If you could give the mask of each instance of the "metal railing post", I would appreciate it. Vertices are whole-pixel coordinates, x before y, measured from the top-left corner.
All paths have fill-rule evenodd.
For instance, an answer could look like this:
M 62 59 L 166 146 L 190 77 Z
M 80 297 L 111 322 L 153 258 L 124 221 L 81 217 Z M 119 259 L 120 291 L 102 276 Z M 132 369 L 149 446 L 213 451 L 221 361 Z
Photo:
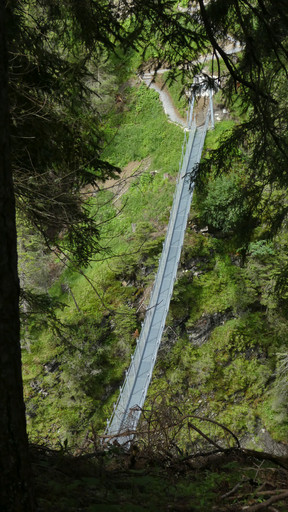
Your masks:
M 211 88 L 209 90 L 209 105 L 210 113 L 211 125 L 211 129 L 214 129 L 215 125 L 214 120 L 214 115 L 213 98 L 213 92 Z

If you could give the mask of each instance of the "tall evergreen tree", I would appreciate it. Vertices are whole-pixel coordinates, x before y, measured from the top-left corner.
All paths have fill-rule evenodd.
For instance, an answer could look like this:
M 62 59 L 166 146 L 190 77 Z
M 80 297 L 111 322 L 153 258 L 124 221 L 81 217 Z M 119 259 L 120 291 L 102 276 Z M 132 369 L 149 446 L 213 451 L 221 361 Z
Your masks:
M 74 253 L 80 264 L 87 264 L 90 256 L 97 248 L 98 229 L 96 220 L 91 218 L 81 199 L 81 188 L 85 185 L 103 181 L 108 177 L 115 177 L 119 170 L 101 159 L 100 154 L 103 140 L 96 103 L 93 99 L 101 90 L 101 85 L 97 83 L 97 68 L 102 55 L 107 49 L 112 49 L 120 29 L 106 1 L 82 2 L 79 10 L 79 2 L 73 1 L 54 2 L 48 1 L 21 0 L 20 2 L 9 1 L 8 24 L 8 44 L 10 63 L 10 82 L 12 162 L 17 207 L 44 236 L 49 244 L 53 244 L 61 232 L 62 244 Z
M 229 172 L 236 157 L 242 159 L 242 169 L 246 169 L 242 192 L 256 222 L 261 223 L 264 215 L 267 228 L 265 236 L 272 236 L 282 224 L 288 213 L 287 205 L 281 192 L 288 184 L 288 154 L 287 150 L 288 116 L 287 88 L 288 66 L 288 40 L 287 36 L 288 4 L 282 0 L 276 3 L 269 0 L 232 0 L 226 1 L 216 0 L 205 6 L 203 0 L 199 0 L 201 18 L 214 52 L 216 63 L 216 74 L 223 82 L 227 105 L 231 107 L 236 100 L 244 119 L 236 125 L 231 133 L 224 137 L 218 149 L 210 153 L 210 158 L 204 166 L 203 171 L 220 173 Z M 242 51 L 235 55 L 229 54 L 225 45 L 228 34 L 232 40 L 240 43 Z M 221 58 L 226 64 L 226 71 L 217 70 L 217 63 Z M 275 204 L 275 192 L 278 197 Z M 251 229 L 256 225 L 252 222 Z
M 15 218 L 15 205 L 13 189 L 10 156 L 9 120 L 8 103 L 8 59 L 5 36 L 5 17 L 4 2 L 0 1 L 0 8 L 0 234 L 1 238 L 0 251 L 0 482 L 0 509 L 4 511 L 33 511 L 33 502 L 29 474 L 28 449 L 22 388 L 20 347 L 19 334 L 19 311 L 18 307 L 19 293 L 19 285 L 17 271 L 16 237 Z
M 134 33 L 140 32 L 139 40 L 145 57 L 146 48 L 153 47 L 148 64 L 155 69 L 165 64 L 170 70 L 171 79 L 177 75 L 181 76 L 184 85 L 188 88 L 192 85 L 195 74 L 202 73 L 203 81 L 211 87 L 220 80 L 228 109 L 237 101 L 237 108 L 242 111 L 242 119 L 229 134 L 225 135 L 218 149 L 210 153 L 209 158 L 202 167 L 202 176 L 205 181 L 212 170 L 218 174 L 229 172 L 236 155 L 242 155 L 242 166 L 245 170 L 245 187 L 243 181 L 243 194 L 246 198 L 250 209 L 259 220 L 267 210 L 269 198 L 267 191 L 281 190 L 288 185 L 287 121 L 288 117 L 287 87 L 288 67 L 288 41 L 287 37 L 288 15 L 288 4 L 286 0 L 212 0 L 208 2 L 197 0 L 188 4 L 188 8 L 179 8 L 178 2 L 163 0 L 156 1 L 148 0 L 144 4 L 139 0 L 130 1 L 122 0 L 119 4 L 124 6 Z M 279 200 L 278 206 L 270 216 L 267 236 L 280 227 L 287 214 L 287 204 Z M 205 54 L 213 63 L 213 74 L 205 72 Z M 233 52 L 233 46 L 240 45 L 241 52 Z M 252 230 L 256 224 L 251 223 Z
M 17 272 L 16 232 L 15 223 L 15 203 L 12 176 L 12 168 L 18 206 L 49 241 L 53 241 L 62 229 L 66 235 L 68 242 L 80 263 L 86 264 L 95 246 L 97 226 L 82 206 L 79 195 L 80 185 L 113 176 L 117 169 L 100 159 L 101 134 L 96 126 L 95 111 L 91 116 L 88 109 L 92 93 L 89 89 L 91 55 L 113 46 L 113 40 L 119 31 L 118 23 L 113 18 L 108 2 L 99 0 L 93 4 L 82 2 L 80 10 L 78 1 L 55 2 L 0 0 L 0 246 L 0 482 L 0 509 L 6 512 L 32 512 L 34 508 L 31 486 L 28 449 L 22 386 L 19 329 L 19 284 Z

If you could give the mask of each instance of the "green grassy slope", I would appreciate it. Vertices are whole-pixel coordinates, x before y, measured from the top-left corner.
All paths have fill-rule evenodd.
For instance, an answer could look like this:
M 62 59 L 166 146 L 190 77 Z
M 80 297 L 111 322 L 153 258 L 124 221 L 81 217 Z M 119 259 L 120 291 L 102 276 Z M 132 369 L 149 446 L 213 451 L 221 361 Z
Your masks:
M 70 265 L 51 288 L 51 295 L 66 306 L 57 315 L 64 327 L 62 335 L 30 326 L 30 348 L 23 351 L 24 375 L 29 430 L 32 438 L 45 438 L 53 443 L 85 444 L 92 431 L 102 432 L 115 400 L 133 349 L 156 270 L 171 206 L 183 135 L 182 130 L 166 120 L 156 93 L 142 85 L 126 89 L 106 128 L 111 137 L 103 156 L 116 165 L 127 166 L 129 178 L 119 198 L 112 182 L 107 190 L 94 194 L 88 199 L 92 215 L 96 215 L 100 222 L 102 251 L 81 275 Z M 204 191 L 198 188 L 192 208 L 183 254 L 162 344 L 149 394 L 148 408 L 152 406 L 154 397 L 163 395 L 171 405 L 184 404 L 187 413 L 213 418 L 233 430 L 245 444 L 259 448 L 278 449 L 273 440 L 287 442 L 286 377 L 281 371 L 279 353 L 285 354 L 287 331 L 285 307 L 280 307 L 274 292 L 275 274 L 286 257 L 287 233 L 283 232 L 268 244 L 262 237 L 259 227 L 243 259 L 241 233 L 236 229 L 246 212 L 242 208 L 225 210 L 225 196 L 238 185 L 231 182 L 211 180 Z M 206 149 L 216 147 L 217 138 L 235 122 L 230 119 L 216 125 L 215 132 L 207 136 Z M 213 436 L 222 438 L 223 430 L 213 427 Z M 178 443 L 190 448 L 184 433 Z
M 135 331 L 140 328 L 140 323 L 143 316 L 141 304 L 149 299 L 148 288 L 153 281 L 156 270 L 171 206 L 183 136 L 183 131 L 167 121 L 161 107 L 157 94 L 143 86 L 126 89 L 123 104 L 110 121 L 111 141 L 103 157 L 122 167 L 131 162 L 127 179 L 121 189 L 121 198 L 113 190 L 114 183 L 108 184 L 113 187 L 91 195 L 87 201 L 90 205 L 91 215 L 96 215 L 100 225 L 102 250 L 82 273 L 76 272 L 71 262 L 52 287 L 50 292 L 53 298 L 63 303 L 64 309 L 58 311 L 57 316 L 63 327 L 63 334 L 47 330 L 39 331 L 39 327 L 30 326 L 29 336 L 31 340 L 28 350 L 23 351 L 24 378 L 29 432 L 32 437 L 48 438 L 53 443 L 79 440 L 92 424 L 103 430 L 104 421 L 111 414 L 111 405 L 115 399 L 135 343 Z

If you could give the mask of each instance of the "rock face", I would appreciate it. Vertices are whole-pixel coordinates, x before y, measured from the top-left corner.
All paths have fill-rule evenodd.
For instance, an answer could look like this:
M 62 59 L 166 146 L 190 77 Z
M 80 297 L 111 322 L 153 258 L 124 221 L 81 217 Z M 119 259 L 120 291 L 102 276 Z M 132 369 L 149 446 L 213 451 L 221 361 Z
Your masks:
M 217 312 L 210 315 L 206 314 L 203 314 L 199 321 L 196 323 L 192 329 L 187 329 L 187 333 L 190 341 L 196 346 L 200 346 L 206 342 L 209 338 L 213 330 L 217 327 L 224 324 L 226 321 L 231 319 L 235 317 L 232 311 L 229 309 L 223 312 Z
M 248 434 L 240 439 L 242 447 L 251 449 L 260 450 L 273 455 L 281 457 L 281 456 L 288 457 L 288 447 L 287 443 L 279 442 L 274 440 L 266 429 L 260 418 L 257 418 L 255 428 L 255 432 L 252 434 Z

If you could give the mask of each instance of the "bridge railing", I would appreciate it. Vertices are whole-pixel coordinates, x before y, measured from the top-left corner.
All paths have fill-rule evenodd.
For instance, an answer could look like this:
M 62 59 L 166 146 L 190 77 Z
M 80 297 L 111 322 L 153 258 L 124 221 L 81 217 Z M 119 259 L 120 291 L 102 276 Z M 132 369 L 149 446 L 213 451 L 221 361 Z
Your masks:
M 161 334 L 155 345 L 153 357 L 153 362 L 150 369 L 147 374 L 142 394 L 143 399 L 138 404 L 138 410 L 134 410 L 130 415 L 129 421 L 127 420 L 129 399 L 133 390 L 135 379 L 141 360 L 153 318 L 155 308 L 158 298 L 166 263 L 167 257 L 169 251 L 180 200 L 182 192 L 190 154 L 196 131 L 196 125 L 192 118 L 193 114 L 194 98 L 193 98 L 189 109 L 187 121 L 188 121 L 189 131 L 185 131 L 176 189 L 170 215 L 165 241 L 163 245 L 163 249 L 159 263 L 158 270 L 150 296 L 149 306 L 146 311 L 145 319 L 137 343 L 134 353 L 131 357 L 131 362 L 126 374 L 123 386 L 120 387 L 120 392 L 117 401 L 114 405 L 113 411 L 111 416 L 107 423 L 105 435 L 112 436 L 117 434 L 127 429 L 133 430 L 137 425 L 151 379 L 152 373 L 161 339 Z M 177 266 L 171 280 L 167 296 L 171 297 L 173 292 L 174 282 L 176 278 L 177 270 Z M 203 134 L 203 138 L 205 138 L 210 116 L 208 111 L 206 118 Z M 168 310 L 163 311 L 163 323 L 165 323 L 166 317 Z M 189 202 L 184 217 L 188 217 L 190 206 Z M 184 237 L 184 230 L 181 242 L 182 248 Z M 164 328 L 164 324 L 160 327 Z

